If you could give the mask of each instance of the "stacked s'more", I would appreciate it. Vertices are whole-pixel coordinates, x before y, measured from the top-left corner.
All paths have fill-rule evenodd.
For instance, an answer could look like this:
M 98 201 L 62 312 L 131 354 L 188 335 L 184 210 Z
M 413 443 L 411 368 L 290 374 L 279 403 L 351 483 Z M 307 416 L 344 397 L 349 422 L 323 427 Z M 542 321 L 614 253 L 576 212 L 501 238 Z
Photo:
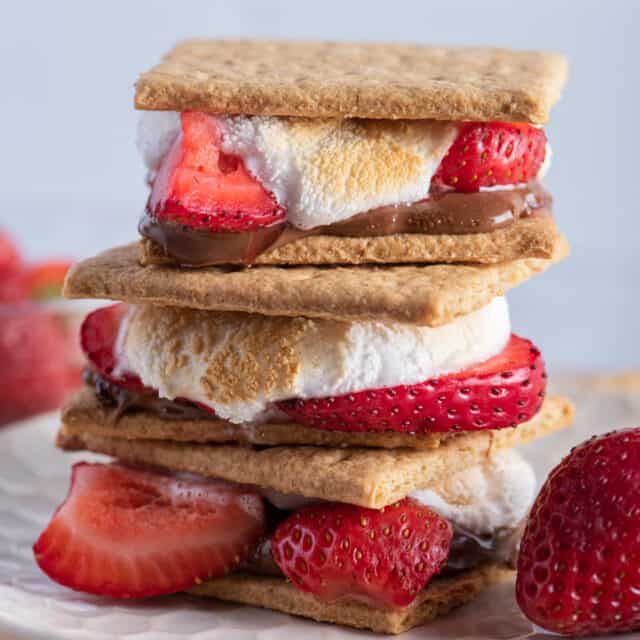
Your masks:
M 553 220 L 550 196 L 541 182 L 551 159 L 543 124 L 564 83 L 567 65 L 560 56 L 539 52 L 368 44 L 203 40 L 182 42 L 136 84 L 136 106 L 143 111 L 137 142 L 148 171 L 149 197 L 139 225 L 141 241 L 78 263 L 67 276 L 66 296 L 119 301 L 88 315 L 80 333 L 86 358 L 86 388 L 64 409 L 58 446 L 106 454 L 112 462 L 75 464 L 69 494 L 33 548 L 39 565 L 50 577 L 71 588 L 116 597 L 142 597 L 181 591 L 273 609 L 325 621 L 394 634 L 429 621 L 466 602 L 494 582 L 509 577 L 521 526 L 534 495 L 534 471 L 513 447 L 569 425 L 573 410 L 566 398 L 546 396 L 547 376 L 540 351 L 528 340 L 512 333 L 505 293 L 563 257 L 568 249 Z

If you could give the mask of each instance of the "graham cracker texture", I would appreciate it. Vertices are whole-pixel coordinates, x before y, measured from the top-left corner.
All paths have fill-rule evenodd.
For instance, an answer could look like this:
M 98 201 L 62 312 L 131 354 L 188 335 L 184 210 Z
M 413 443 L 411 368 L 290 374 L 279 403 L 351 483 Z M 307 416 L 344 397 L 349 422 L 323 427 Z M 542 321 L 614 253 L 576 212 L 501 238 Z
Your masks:
M 478 309 L 567 255 L 569 246 L 562 237 L 551 259 L 528 258 L 494 265 L 360 266 L 326 268 L 321 266 L 232 268 L 212 267 L 194 270 L 180 269 L 165 265 L 141 266 L 138 261 L 139 248 L 136 243 L 110 250 L 76 264 L 70 270 L 65 281 L 64 294 L 67 298 L 113 299 L 134 303 L 147 303 L 210 310 L 242 311 L 267 315 L 321 317 L 347 321 L 372 320 L 439 326 Z
M 400 44 L 202 39 L 182 41 L 155 67 L 141 75 L 136 85 L 135 105 L 138 109 L 313 117 L 359 117 L 393 119 L 495 120 L 543 123 L 547 121 L 551 107 L 559 98 L 567 76 L 567 63 L 563 57 L 554 53 L 487 48 L 453 48 Z
M 510 225 L 488 233 L 439 235 L 417 234 L 395 234 L 377 237 L 341 237 L 325 235 L 311 236 L 268 250 L 256 258 L 255 264 L 262 265 L 402 264 L 413 263 L 467 263 L 492 264 L 524 258 L 552 258 L 560 240 L 554 221 L 549 215 L 520 220 Z M 160 264 L 174 264 L 173 260 L 165 255 L 163 248 L 152 240 L 144 238 L 141 242 L 140 261 L 143 265 Z
M 431 621 L 470 601 L 489 586 L 514 577 L 514 572 L 503 565 L 489 564 L 451 577 L 434 579 L 409 607 L 393 609 L 378 608 L 353 600 L 341 600 L 334 602 L 322 602 L 311 594 L 301 591 L 283 578 L 240 574 L 208 581 L 190 590 L 192 594 L 267 608 L 315 620 L 371 630 L 379 633 L 398 634 Z
M 354 504 L 372 508 L 381 508 L 403 498 L 417 488 L 438 487 L 439 480 L 462 469 L 479 463 L 492 449 L 512 447 L 568 426 L 572 420 L 573 408 L 569 400 L 559 399 L 548 410 L 540 413 L 530 421 L 516 428 L 490 432 L 470 432 L 447 440 L 438 449 L 378 449 L 357 447 L 343 448 L 308 446 L 280 446 L 259 448 L 237 445 L 190 443 L 159 440 L 118 438 L 101 435 L 90 424 L 71 426 L 64 424 L 58 434 L 57 445 L 65 450 L 87 450 L 108 455 L 127 462 L 153 465 L 177 471 L 184 471 L 272 489 L 287 494 Z
M 438 448 L 453 438 L 459 438 L 460 434 L 429 433 L 425 434 L 407 434 L 392 432 L 369 433 L 326 431 L 292 422 L 282 423 L 269 423 L 250 427 L 239 425 L 213 417 L 194 419 L 163 419 L 148 411 L 126 412 L 118 416 L 118 409 L 103 406 L 98 400 L 93 389 L 87 387 L 74 396 L 62 410 L 62 425 L 67 436 L 79 436 L 87 432 L 98 436 L 128 440 L 166 440 L 176 442 L 209 443 L 235 443 L 259 446 L 304 445 L 338 447 L 406 448 L 427 450 Z M 552 424 L 565 422 L 568 410 L 566 399 L 559 397 L 548 397 L 536 418 L 538 422 Z

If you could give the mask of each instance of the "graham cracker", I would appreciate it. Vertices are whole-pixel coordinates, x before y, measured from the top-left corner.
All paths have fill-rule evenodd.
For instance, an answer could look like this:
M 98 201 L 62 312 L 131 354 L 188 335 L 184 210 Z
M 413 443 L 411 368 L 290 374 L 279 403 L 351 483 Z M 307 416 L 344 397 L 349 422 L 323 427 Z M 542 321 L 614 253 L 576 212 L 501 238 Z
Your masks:
M 136 85 L 135 105 L 138 109 L 313 117 L 358 117 L 391 119 L 494 120 L 545 123 L 548 119 L 550 109 L 559 98 L 567 76 L 567 61 L 555 53 L 488 48 L 457 48 L 401 44 L 201 39 L 180 42 L 157 66 L 141 75 Z
M 552 258 L 560 239 L 555 223 L 549 215 L 518 220 L 507 226 L 491 232 L 472 234 L 397 234 L 375 237 L 342 237 L 326 235 L 310 236 L 266 251 L 257 257 L 254 264 L 261 265 L 399 264 L 414 263 L 467 263 L 492 264 L 524 258 Z M 162 264 L 175 264 L 174 260 L 166 254 L 160 245 L 149 239 L 142 239 L 140 246 L 140 261 L 143 265 Z M 242 264 L 240 259 L 234 264 Z
M 264 266 L 249 268 L 211 267 L 194 270 L 181 269 L 165 265 L 141 266 L 138 261 L 139 248 L 137 243 L 110 250 L 76 264 L 70 270 L 65 281 L 64 294 L 67 298 L 113 299 L 134 303 L 147 303 L 209 310 L 240 311 L 268 315 L 322 317 L 348 321 L 371 320 L 439 326 L 478 309 L 567 255 L 569 246 L 561 236 L 551 259 L 527 258 L 494 265 L 360 266 L 341 267 L 303 266 L 294 267 Z
M 97 398 L 93 389 L 86 387 L 76 394 L 62 410 L 62 424 L 67 437 L 88 433 L 100 436 L 128 440 L 166 440 L 176 442 L 209 443 L 235 443 L 259 446 L 304 445 L 340 447 L 408 448 L 425 450 L 438 448 L 451 439 L 462 437 L 458 434 L 439 433 L 409 434 L 393 432 L 349 432 L 327 431 L 292 422 L 277 423 L 273 422 L 254 426 L 239 425 L 214 417 L 205 417 L 198 419 L 163 419 L 149 411 L 126 412 L 118 416 L 118 409 L 103 406 Z M 536 419 L 540 422 L 555 424 L 566 420 L 567 404 L 563 397 L 547 397 Z
M 489 432 L 469 432 L 447 440 L 437 449 L 379 449 L 356 447 L 342 448 L 311 446 L 280 446 L 261 448 L 238 445 L 177 442 L 161 440 L 120 438 L 101 435 L 91 424 L 63 425 L 57 436 L 57 446 L 67 450 L 87 450 L 108 455 L 132 463 L 147 464 L 273 489 L 279 492 L 332 501 L 345 502 L 372 508 L 381 508 L 403 498 L 413 490 L 437 486 L 440 480 L 460 470 L 479 463 L 492 449 L 512 447 L 568 426 L 572 419 L 574 409 L 568 400 L 559 398 L 530 421 L 515 428 Z
M 513 577 L 515 572 L 504 565 L 488 564 L 450 577 L 439 577 L 432 580 L 426 589 L 421 592 L 409 607 L 392 609 L 375 607 L 355 600 L 340 600 L 333 602 L 323 602 L 311 594 L 300 590 L 283 578 L 242 574 L 236 574 L 208 581 L 190 590 L 191 594 L 266 608 L 315 620 L 371 630 L 379 633 L 398 634 L 433 620 L 468 602 L 488 587 Z

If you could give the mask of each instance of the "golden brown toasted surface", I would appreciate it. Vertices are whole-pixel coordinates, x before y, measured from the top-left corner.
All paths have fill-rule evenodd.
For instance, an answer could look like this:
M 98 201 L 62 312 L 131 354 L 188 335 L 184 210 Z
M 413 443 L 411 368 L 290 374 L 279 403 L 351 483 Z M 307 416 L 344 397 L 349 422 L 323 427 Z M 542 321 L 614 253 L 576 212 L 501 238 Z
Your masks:
M 554 222 L 550 215 L 521 219 L 512 224 L 489 233 L 440 235 L 416 234 L 397 234 L 375 237 L 345 237 L 321 235 L 306 237 L 267 251 L 257 257 L 256 264 L 261 265 L 399 264 L 414 263 L 467 263 L 492 264 L 524 258 L 551 258 L 561 240 Z M 166 256 L 161 246 L 148 239 L 142 239 L 141 244 L 140 261 L 143 265 L 160 264 L 174 264 L 173 260 Z
M 410 44 L 237 40 L 189 40 L 180 43 L 155 67 L 141 75 L 136 85 L 135 106 L 140 109 L 315 117 L 360 117 L 394 119 L 488 120 L 547 122 L 552 105 L 558 100 L 567 76 L 567 62 L 562 56 L 548 52 L 482 48 L 430 47 Z
M 476 310 L 566 256 L 569 247 L 562 237 L 551 259 L 528 258 L 494 265 L 431 265 L 323 267 L 301 266 L 296 267 L 264 266 L 249 268 L 211 267 L 195 270 L 180 269 L 166 265 L 141 266 L 138 261 L 138 244 L 132 244 L 107 251 L 73 266 L 67 276 L 64 293 L 67 298 L 105 298 L 134 303 L 145 303 L 225 311 L 241 311 L 271 315 L 322 317 L 348 321 L 373 320 L 439 326 Z
M 70 450 L 87 450 L 108 455 L 129 462 L 155 465 L 177 471 L 185 471 L 273 489 L 283 493 L 354 504 L 374 508 L 381 508 L 402 498 L 415 489 L 437 486 L 441 479 L 455 472 L 478 463 L 493 449 L 512 447 L 568 426 L 572 420 L 573 406 L 565 398 L 551 398 L 544 406 L 543 410 L 530 421 L 515 428 L 489 432 L 471 432 L 446 440 L 437 449 L 377 449 L 357 447 L 341 448 L 310 446 L 278 446 L 261 449 L 239 445 L 177 442 L 163 440 L 137 439 L 104 435 L 91 423 L 65 421 L 58 435 L 57 443 L 60 448 Z
M 429 622 L 468 602 L 489 586 L 514 577 L 513 571 L 503 565 L 489 564 L 451 577 L 434 579 L 424 591 L 420 593 L 412 605 L 406 608 L 388 609 L 375 607 L 353 600 L 343 600 L 332 602 L 322 602 L 311 594 L 301 591 L 283 578 L 242 574 L 232 575 L 205 582 L 190 590 L 191 594 L 267 608 L 312 619 L 321 622 L 328 622 L 352 627 L 369 629 L 378 633 L 397 634 L 419 625 Z
M 139 440 L 161 440 L 198 443 L 236 443 L 263 446 L 294 445 L 306 445 L 336 447 L 355 447 L 428 449 L 437 449 L 450 440 L 461 436 L 454 434 L 434 433 L 418 434 L 408 434 L 393 432 L 368 433 L 327 431 L 291 422 L 281 423 L 270 423 L 248 427 L 212 417 L 205 417 L 198 419 L 162 419 L 150 411 L 126 412 L 119 416 L 117 408 L 104 407 L 98 400 L 93 389 L 86 387 L 74 396 L 62 410 L 62 424 L 67 437 L 87 433 L 112 438 Z M 538 419 L 550 423 L 564 421 L 567 409 L 565 398 L 547 397 Z

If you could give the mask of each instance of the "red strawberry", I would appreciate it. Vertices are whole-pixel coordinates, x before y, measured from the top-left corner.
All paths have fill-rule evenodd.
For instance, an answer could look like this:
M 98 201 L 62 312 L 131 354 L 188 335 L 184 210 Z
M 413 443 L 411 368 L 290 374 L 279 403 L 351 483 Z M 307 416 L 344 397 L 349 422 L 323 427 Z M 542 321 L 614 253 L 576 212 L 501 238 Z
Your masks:
M 341 396 L 306 400 L 289 400 L 278 403 L 278 407 L 300 423 L 326 430 L 347 431 L 395 431 L 409 433 L 464 431 L 506 428 L 529 420 L 541 408 L 546 384 L 546 374 L 541 354 L 528 340 L 512 335 L 508 344 L 500 354 L 479 365 L 461 372 L 413 385 L 406 385 L 363 391 Z
M 522 541 L 519 555 L 516 594 L 519 605 L 526 616 L 535 623 L 551 631 L 572 635 L 600 634 L 640 629 L 640 427 L 594 437 L 578 446 L 552 471 L 541 490 L 531 511 Z
M 54 313 L 31 304 L 0 305 L 0 425 L 5 423 L 58 407 L 64 401 L 71 390 L 79 386 L 81 382 L 80 374 L 75 358 L 74 346 L 64 322 Z
M 450 523 L 428 508 L 407 498 L 396 504 L 377 510 L 340 503 L 329 503 L 313 505 L 296 512 L 279 525 L 272 538 L 272 548 L 274 559 L 284 573 L 300 589 L 311 593 L 323 600 L 332 600 L 345 596 L 363 597 L 376 603 L 399 606 L 408 606 L 434 575 L 440 571 L 448 556 L 452 533 Z
M 101 376 L 121 387 L 131 390 L 144 390 L 145 388 L 138 376 L 126 373 L 121 375 L 115 375 L 114 370 L 117 364 L 115 350 L 115 345 L 121 322 L 127 312 L 127 304 L 119 303 L 100 308 L 90 313 L 85 319 L 80 330 L 80 340 L 82 349 L 91 364 Z
M 0 303 L 12 303 L 27 300 L 29 296 L 28 287 L 22 269 L 21 257 L 15 244 L 7 233 L 0 231 Z
M 19 252 L 15 244 L 6 232 L 0 231 L 0 274 L 8 270 L 16 270 L 20 267 L 21 260 Z
M 482 187 L 526 183 L 537 175 L 545 158 L 546 136 L 543 130 L 528 124 L 518 123 L 488 122 L 484 123 L 468 122 L 462 125 L 458 135 L 445 156 L 432 180 L 432 186 L 448 186 L 457 191 L 466 192 L 478 191 Z
M 223 575 L 246 559 L 265 533 L 265 511 L 260 495 L 251 490 L 219 481 L 170 476 L 153 471 L 129 468 L 117 465 L 79 463 L 74 466 L 69 494 L 33 547 L 36 559 L 41 569 L 54 580 L 70 588 L 96 594 L 122 598 L 144 597 L 183 591 L 201 580 Z
M 30 297 L 30 290 L 28 281 L 23 270 L 19 269 L 8 269 L 4 270 L 0 270 L 0 304 L 15 303 L 27 301 Z
M 53 298 L 61 297 L 62 288 L 66 274 L 71 265 L 70 261 L 58 260 L 52 260 L 50 261 L 42 262 L 29 266 L 26 270 L 26 279 L 31 298 L 38 300 L 47 300 Z
M 240 158 L 221 152 L 221 134 L 214 116 L 193 112 L 181 114 L 182 132 L 163 161 L 154 179 L 148 207 L 152 215 L 161 219 L 171 220 L 194 228 L 222 232 L 243 231 L 271 225 L 285 219 L 285 213 L 272 196 L 247 170 Z

